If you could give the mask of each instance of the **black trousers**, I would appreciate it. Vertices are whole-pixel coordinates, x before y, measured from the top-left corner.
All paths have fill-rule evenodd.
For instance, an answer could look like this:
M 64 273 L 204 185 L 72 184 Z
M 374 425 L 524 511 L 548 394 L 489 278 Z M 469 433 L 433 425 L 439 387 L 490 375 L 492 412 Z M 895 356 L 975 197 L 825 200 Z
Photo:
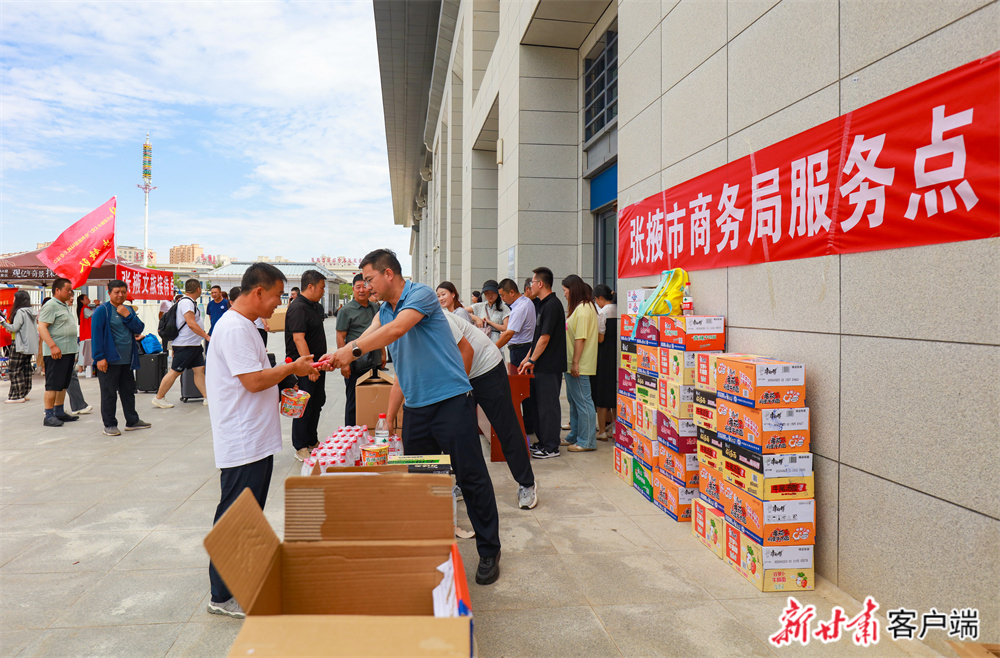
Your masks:
M 213 524 L 218 521 L 246 488 L 250 489 L 262 510 L 265 506 L 273 467 L 273 456 L 269 456 L 261 460 L 240 466 L 221 469 L 220 479 L 221 485 L 221 499 L 217 508 Z M 209 573 L 211 588 L 211 601 L 218 603 L 227 601 L 232 595 L 214 566 L 210 561 Z
M 321 370 L 318 381 L 314 382 L 310 381 L 308 377 L 298 377 L 297 383 L 300 390 L 310 393 L 310 398 L 303 413 L 302 417 L 293 419 L 292 424 L 292 437 L 293 447 L 297 450 L 306 447 L 311 447 L 318 443 L 318 426 L 322 408 L 326 400 L 325 384 L 326 372 Z
M 540 373 L 536 371 L 533 382 L 534 386 L 532 396 L 535 401 L 535 421 L 536 437 L 543 448 L 550 451 L 558 450 L 560 441 L 561 411 L 559 396 L 563 377 L 561 373 Z
M 470 380 L 476 402 L 482 409 L 497 435 L 512 476 L 521 486 L 530 487 L 534 485 L 534 478 L 526 442 L 514 409 L 505 363 L 501 362 L 485 374 Z
M 475 531 L 478 551 L 481 557 L 495 556 L 500 552 L 499 523 L 495 494 L 478 437 L 478 428 L 473 394 L 469 392 L 423 407 L 404 407 L 403 426 L 403 445 L 405 455 L 446 453 L 450 456 L 457 483 L 462 490 L 470 520 Z
M 105 427 L 117 427 L 118 423 L 116 418 L 117 402 L 121 398 L 123 415 L 127 426 L 135 425 L 140 419 L 135 409 L 135 380 L 134 373 L 130 364 L 108 364 L 106 373 L 96 370 L 101 392 L 101 415 Z
M 534 407 L 534 401 L 531 396 L 521 401 L 522 415 L 526 434 L 535 434 L 534 418 L 535 414 Z M 508 348 L 510 355 L 510 361 L 514 368 L 518 368 L 523 360 L 530 353 L 531 347 L 530 343 L 514 345 L 508 344 Z M 530 381 L 529 393 L 533 392 L 534 381 Z
M 356 383 L 359 377 L 352 371 L 351 376 L 345 379 L 346 394 L 345 413 L 345 426 L 353 426 L 357 424 L 356 419 Z

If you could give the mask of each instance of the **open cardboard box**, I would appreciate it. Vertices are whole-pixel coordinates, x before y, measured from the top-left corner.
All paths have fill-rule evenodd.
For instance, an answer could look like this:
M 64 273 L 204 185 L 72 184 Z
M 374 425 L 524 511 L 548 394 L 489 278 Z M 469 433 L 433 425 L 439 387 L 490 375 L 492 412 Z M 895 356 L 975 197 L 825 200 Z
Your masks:
M 285 306 L 280 306 L 274 310 L 271 317 L 267 319 L 268 329 L 271 332 L 282 332 L 285 328 L 285 323 L 288 306 L 284 305 Z
M 230 656 L 428 656 L 433 655 L 468 656 L 472 655 L 472 617 L 435 618 L 432 592 L 443 578 L 437 567 L 452 557 L 453 533 L 451 478 L 444 475 L 415 475 L 393 472 L 364 471 L 333 477 L 291 477 L 286 480 L 284 542 L 273 532 L 252 494 L 245 490 L 203 540 L 213 563 L 248 616 L 230 652 Z M 455 575 L 458 591 L 467 592 L 464 570 L 458 562 Z
M 379 370 L 375 376 L 372 372 L 365 373 L 358 378 L 355 389 L 356 401 L 356 421 L 359 426 L 367 425 L 370 432 L 374 433 L 379 414 L 388 412 L 389 396 L 394 379 L 388 371 Z M 402 425 L 403 409 L 401 405 L 396 420 L 397 435 L 401 433 Z

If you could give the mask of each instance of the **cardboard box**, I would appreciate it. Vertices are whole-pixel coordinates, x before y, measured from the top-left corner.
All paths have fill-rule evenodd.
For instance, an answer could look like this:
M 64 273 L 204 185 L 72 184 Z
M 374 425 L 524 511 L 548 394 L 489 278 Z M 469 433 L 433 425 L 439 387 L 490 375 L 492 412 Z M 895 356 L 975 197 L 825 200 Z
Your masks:
M 679 484 L 670 477 L 656 471 L 652 474 L 653 490 L 653 503 L 677 522 L 691 522 L 691 500 L 697 496 L 697 488 L 689 488 Z
M 696 426 L 696 437 L 697 441 L 703 442 L 711 445 L 721 450 L 723 449 L 724 441 L 718 437 L 718 433 L 700 426 Z
M 633 339 L 636 343 L 657 348 L 659 347 L 659 331 L 657 317 L 652 317 L 644 316 L 635 320 L 635 329 L 633 335 Z
M 724 513 L 725 506 L 722 500 L 722 494 L 724 483 L 723 477 L 719 471 L 710 467 L 703 463 L 699 463 L 699 491 L 703 500 L 713 507 Z
M 805 401 L 805 365 L 760 357 L 723 356 L 718 358 L 716 372 L 716 385 L 718 398 L 749 407 L 759 409 L 792 408 L 804 407 Z
M 654 294 L 656 288 L 641 288 L 627 291 L 625 299 L 627 314 L 637 314 L 643 302 Z
M 697 441 L 697 452 L 695 453 L 698 463 L 705 465 L 721 473 L 725 464 L 725 459 L 722 450 L 708 443 Z
M 636 372 L 638 366 L 637 347 L 635 343 L 628 340 L 619 340 L 620 352 L 620 367 L 624 368 L 632 372 Z
M 634 400 L 635 398 L 636 373 L 620 366 L 618 370 L 618 394 Z
M 682 454 L 670 448 L 667 444 L 659 442 L 659 468 L 661 472 L 673 478 L 680 486 L 697 488 L 699 479 L 698 458 L 697 453 Z
M 696 353 L 662 346 L 659 350 L 659 360 L 658 367 L 660 375 L 669 380 L 685 385 L 694 385 L 694 366 Z
M 721 499 L 728 522 L 739 527 L 740 530 L 765 546 L 784 545 L 815 545 L 815 503 L 813 499 L 801 500 L 764 501 L 729 483 L 721 481 Z
M 721 316 L 659 316 L 660 342 L 660 347 L 670 347 L 690 351 L 723 351 L 725 347 L 725 318 Z
M 617 447 L 631 454 L 634 441 L 634 436 L 630 430 L 621 423 L 616 421 L 615 428 L 615 443 Z
M 653 495 L 651 477 L 651 471 L 644 466 L 637 460 L 633 460 L 633 487 L 638 491 L 649 501 L 653 501 Z
M 621 313 L 619 319 L 619 337 L 623 340 L 634 340 L 633 334 L 635 326 L 635 315 L 630 313 Z
M 380 369 L 376 377 L 370 372 L 358 378 L 355 389 L 356 401 L 356 417 L 358 425 L 366 425 L 372 433 L 378 421 L 379 414 L 388 412 L 389 396 L 394 380 L 393 376 L 386 371 Z M 402 428 L 403 409 L 401 405 L 396 420 L 396 428 Z
M 616 420 L 624 426 L 630 429 L 634 428 L 635 414 L 635 401 L 623 395 L 619 394 L 616 399 Z
M 698 540 L 715 553 L 720 560 L 724 557 L 725 522 L 723 513 L 706 503 L 699 497 L 694 497 L 691 502 L 692 524 L 692 533 Z
M 392 472 L 369 472 L 327 477 L 291 477 L 286 480 L 284 541 L 273 532 L 251 492 L 245 490 L 203 540 L 212 561 L 247 615 L 230 655 L 471 655 L 471 618 L 435 618 L 432 590 L 443 580 L 437 566 L 454 558 L 451 477 L 443 475 L 414 475 Z M 362 628 L 384 637 L 366 644 L 347 638 L 342 644 L 329 638 L 356 635 Z M 458 590 L 467 592 L 463 567 L 456 570 Z M 323 628 L 342 635 L 324 635 Z
M 716 382 L 718 369 L 718 359 L 727 357 L 744 358 L 757 358 L 759 355 L 736 353 L 714 352 L 701 352 L 696 355 L 695 369 L 695 387 L 703 391 L 716 392 L 717 388 Z
M 696 433 L 697 429 L 692 420 L 688 419 L 679 419 L 664 413 L 658 414 L 656 433 L 658 438 L 676 451 L 684 454 L 693 453 L 696 449 Z
M 659 348 L 646 345 L 636 344 L 637 362 L 637 369 L 646 371 L 650 376 L 658 376 L 659 358 Z
M 285 322 L 288 305 L 277 307 L 273 312 L 271 317 L 267 318 L 268 330 L 270 332 L 283 332 L 285 328 Z M 322 355 L 315 355 L 318 357 Z
M 806 476 L 765 478 L 760 472 L 748 468 L 733 460 L 726 458 L 722 472 L 725 481 L 742 489 L 753 496 L 765 501 L 808 499 L 815 498 L 814 483 L 814 476 L 810 474 Z
M 813 453 L 789 453 L 765 455 L 739 446 L 728 441 L 719 441 L 722 445 L 722 451 L 725 458 L 758 473 L 764 478 L 778 478 L 807 476 L 813 474 Z
M 657 436 L 657 432 L 658 414 L 655 406 L 647 405 L 643 404 L 637 400 L 635 403 L 635 413 L 634 417 L 633 428 L 635 435 L 644 437 L 648 439 L 655 440 Z
M 725 561 L 759 590 L 765 592 L 784 591 L 809 591 L 814 589 L 815 585 L 813 546 L 763 546 L 744 534 L 734 525 L 727 523 L 725 537 Z
M 658 391 L 657 389 L 659 381 L 657 377 L 649 374 L 643 370 L 639 370 L 635 376 L 635 399 L 645 405 L 657 409 L 659 408 Z
M 660 409 L 666 413 L 679 419 L 692 419 L 693 411 L 693 386 L 689 386 L 683 385 L 675 381 L 667 381 L 661 383 Z
M 723 439 L 737 445 L 762 454 L 787 453 L 800 453 L 810 451 L 809 408 L 753 409 L 721 399 L 717 399 L 716 419 L 717 430 Z
M 696 404 L 692 404 L 692 419 L 696 426 L 712 431 L 716 431 L 716 408 Z
M 640 435 L 636 435 L 635 440 L 632 445 L 632 452 L 635 459 L 639 461 L 648 469 L 653 470 L 658 462 L 659 452 L 659 443 L 655 438 L 653 439 Z
M 614 449 L 614 464 L 615 472 L 622 480 L 631 485 L 633 480 L 632 469 L 633 458 L 631 454 L 616 445 Z

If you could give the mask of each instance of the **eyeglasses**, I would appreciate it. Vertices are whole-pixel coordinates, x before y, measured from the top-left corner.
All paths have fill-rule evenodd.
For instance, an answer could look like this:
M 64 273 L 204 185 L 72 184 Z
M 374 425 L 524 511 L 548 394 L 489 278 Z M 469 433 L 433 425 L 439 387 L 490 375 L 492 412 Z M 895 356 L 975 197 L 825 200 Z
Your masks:
M 375 274 L 370 277 L 365 277 L 363 278 L 364 284 L 368 287 L 372 287 L 372 282 L 375 277 L 383 273 L 381 272 L 376 272 Z

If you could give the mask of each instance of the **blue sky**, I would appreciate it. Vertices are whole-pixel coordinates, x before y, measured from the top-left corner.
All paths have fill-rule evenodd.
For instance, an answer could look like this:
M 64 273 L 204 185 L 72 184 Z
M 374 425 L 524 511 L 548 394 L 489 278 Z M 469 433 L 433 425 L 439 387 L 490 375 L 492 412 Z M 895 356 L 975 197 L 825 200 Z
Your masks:
M 165 263 L 171 245 L 199 243 L 207 253 L 233 255 L 243 259 L 278 255 L 297 260 L 326 255 L 359 257 L 377 246 L 394 248 L 408 271 L 409 230 L 393 226 L 372 2 L 161 2 L 157 3 L 5 2 L 0 13 L 2 97 L 0 212 L 3 252 L 33 249 L 36 243 L 54 239 L 63 229 L 113 196 L 118 195 L 118 244 L 142 245 L 141 146 L 148 130 L 153 146 L 153 191 L 150 195 L 150 246 Z

